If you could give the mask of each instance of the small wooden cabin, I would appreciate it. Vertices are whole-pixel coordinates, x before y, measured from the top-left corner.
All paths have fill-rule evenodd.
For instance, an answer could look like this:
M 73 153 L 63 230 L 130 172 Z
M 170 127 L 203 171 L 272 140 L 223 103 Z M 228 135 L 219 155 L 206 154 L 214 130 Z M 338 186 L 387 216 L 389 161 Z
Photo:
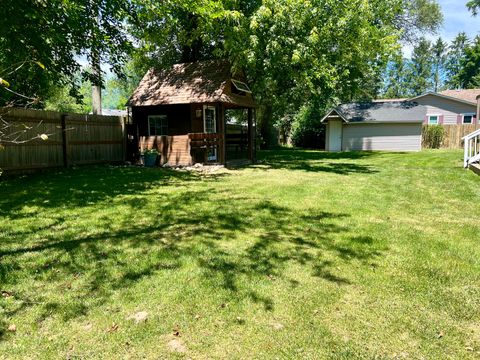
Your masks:
M 159 159 L 160 165 L 191 165 L 195 163 L 213 163 L 226 164 L 230 160 L 239 158 L 238 153 L 231 156 L 227 150 L 236 147 L 228 146 L 231 141 L 245 144 L 245 151 L 243 157 L 253 161 L 255 156 L 254 115 L 255 103 L 250 90 L 242 76 L 232 74 L 230 64 L 226 61 L 215 60 L 211 61 L 177 64 L 168 69 L 160 70 L 152 69 L 148 71 L 131 97 L 128 103 L 132 111 L 131 128 L 133 132 L 134 146 L 141 152 L 146 149 L 157 148 L 161 155 Z M 244 139 L 238 139 L 238 134 L 229 134 L 226 113 L 234 109 L 242 109 L 248 113 Z

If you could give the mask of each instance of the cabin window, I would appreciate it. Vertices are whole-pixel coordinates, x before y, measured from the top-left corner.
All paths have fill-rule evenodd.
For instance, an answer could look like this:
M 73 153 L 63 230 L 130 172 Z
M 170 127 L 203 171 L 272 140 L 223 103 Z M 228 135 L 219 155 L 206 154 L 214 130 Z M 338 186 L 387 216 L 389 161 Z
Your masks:
M 233 79 L 231 79 L 232 85 L 232 93 L 245 96 L 247 93 L 251 93 L 251 91 L 247 84 L 241 81 Z
M 168 120 L 166 115 L 150 115 L 152 116 L 148 116 L 148 122 L 149 136 L 161 136 L 168 135 Z
M 216 133 L 216 108 L 213 106 L 204 106 L 203 110 L 204 114 L 204 132 L 207 133 Z
M 463 118 L 462 123 L 465 124 L 472 124 L 473 122 L 473 120 L 474 114 L 463 114 Z
M 437 115 L 429 115 L 428 118 L 428 124 L 431 125 L 435 125 L 439 124 L 439 116 Z

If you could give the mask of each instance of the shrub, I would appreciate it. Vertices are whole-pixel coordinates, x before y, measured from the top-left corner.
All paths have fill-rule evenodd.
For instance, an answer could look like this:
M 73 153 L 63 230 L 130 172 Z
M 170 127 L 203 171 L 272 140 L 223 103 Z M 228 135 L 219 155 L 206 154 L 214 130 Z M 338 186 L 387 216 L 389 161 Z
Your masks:
M 322 110 L 311 105 L 304 105 L 297 113 L 294 117 L 292 126 L 291 137 L 293 145 L 297 147 L 312 148 L 324 149 L 325 143 L 325 125 L 320 122 Z
M 155 148 L 151 148 L 153 149 L 145 149 L 142 151 L 142 155 L 158 155 L 160 154 L 158 150 Z
M 443 143 L 445 135 L 445 128 L 441 125 L 428 125 L 423 127 L 423 146 L 427 148 L 431 148 L 436 149 L 440 148 Z

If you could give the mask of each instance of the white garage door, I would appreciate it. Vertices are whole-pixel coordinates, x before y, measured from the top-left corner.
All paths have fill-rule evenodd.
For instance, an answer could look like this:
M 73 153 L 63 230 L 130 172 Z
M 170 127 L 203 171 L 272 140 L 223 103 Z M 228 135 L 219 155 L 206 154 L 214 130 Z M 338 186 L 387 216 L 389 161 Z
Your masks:
M 421 150 L 422 129 L 422 123 L 412 124 L 367 124 L 345 124 L 343 130 L 343 135 L 342 148 L 344 151 L 357 150 L 376 150 L 399 151 L 417 151 Z

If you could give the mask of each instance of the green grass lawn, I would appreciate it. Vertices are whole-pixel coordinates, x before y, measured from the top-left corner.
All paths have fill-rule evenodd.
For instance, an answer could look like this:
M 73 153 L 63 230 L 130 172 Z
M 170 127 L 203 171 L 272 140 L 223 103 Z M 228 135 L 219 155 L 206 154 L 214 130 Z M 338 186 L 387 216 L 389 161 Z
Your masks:
M 480 358 L 480 177 L 462 168 L 462 152 L 432 151 L 411 154 L 389 153 L 354 153 L 330 154 L 312 151 L 281 150 L 261 153 L 262 163 L 252 167 L 204 175 L 158 169 L 111 167 L 92 167 L 0 180 L 0 358 L 148 358 L 236 359 L 255 358 L 336 358 L 410 358 L 415 359 Z M 147 321 L 134 321 L 131 317 L 140 312 L 147 312 Z M 14 324 L 17 331 L 7 330 Z

